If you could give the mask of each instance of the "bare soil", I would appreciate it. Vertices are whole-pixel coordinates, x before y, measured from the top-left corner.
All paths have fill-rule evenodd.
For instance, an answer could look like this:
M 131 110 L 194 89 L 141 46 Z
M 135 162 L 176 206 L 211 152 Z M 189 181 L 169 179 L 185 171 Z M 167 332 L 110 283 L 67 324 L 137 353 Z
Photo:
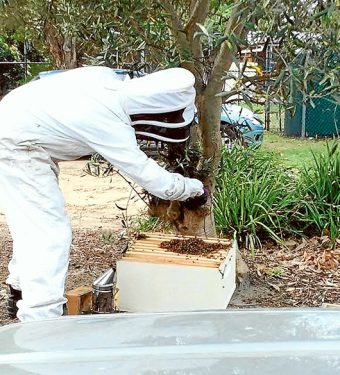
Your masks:
M 84 285 L 91 285 L 93 280 L 114 264 L 128 247 L 129 242 L 133 240 L 122 225 L 122 212 L 115 204 L 128 209 L 123 213 L 131 218 L 140 214 L 146 208 L 142 202 L 136 200 L 128 184 L 119 176 L 104 178 L 91 177 L 82 172 L 85 161 L 76 161 L 61 164 L 60 186 L 65 195 L 66 207 L 73 226 L 73 240 L 66 286 L 67 290 Z M 234 308 L 261 307 L 283 307 L 306 306 L 317 307 L 325 303 L 340 303 L 340 240 L 337 244 L 337 248 L 332 251 L 330 241 L 325 237 L 319 238 L 315 237 L 307 241 L 289 241 L 283 246 L 278 246 L 273 243 L 266 243 L 254 256 L 248 251 L 244 250 L 242 254 L 251 271 L 250 284 L 245 288 L 239 288 L 234 294 L 229 307 Z M 5 311 L 7 266 L 11 253 L 12 241 L 3 215 L 0 210 L 0 325 L 12 322 L 8 319 Z

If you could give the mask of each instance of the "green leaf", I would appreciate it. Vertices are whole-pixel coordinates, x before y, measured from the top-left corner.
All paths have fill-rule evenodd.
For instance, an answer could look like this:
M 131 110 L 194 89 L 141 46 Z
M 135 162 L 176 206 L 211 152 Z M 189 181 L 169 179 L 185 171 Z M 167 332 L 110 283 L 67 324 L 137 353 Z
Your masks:
M 200 28 L 204 35 L 207 35 L 205 36 L 209 37 L 209 33 L 205 26 L 199 23 L 196 23 L 196 25 Z

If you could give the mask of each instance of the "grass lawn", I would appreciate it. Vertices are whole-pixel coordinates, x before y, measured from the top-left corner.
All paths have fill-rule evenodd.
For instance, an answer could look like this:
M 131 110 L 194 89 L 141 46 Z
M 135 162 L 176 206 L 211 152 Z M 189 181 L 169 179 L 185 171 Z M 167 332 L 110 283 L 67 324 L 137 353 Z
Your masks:
M 286 164 L 291 167 L 296 168 L 300 168 L 310 163 L 312 159 L 312 152 L 317 153 L 325 151 L 326 147 L 326 140 L 305 139 L 293 138 L 284 137 L 274 133 L 269 132 L 265 132 L 264 141 L 262 147 L 263 150 L 273 151 L 279 153 Z

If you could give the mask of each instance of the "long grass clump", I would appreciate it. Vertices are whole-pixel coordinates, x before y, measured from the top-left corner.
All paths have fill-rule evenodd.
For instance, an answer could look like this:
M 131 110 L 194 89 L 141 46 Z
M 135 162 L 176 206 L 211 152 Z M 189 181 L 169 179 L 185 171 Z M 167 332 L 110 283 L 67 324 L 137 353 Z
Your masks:
M 253 249 L 260 246 L 262 241 L 269 237 L 279 242 L 286 237 L 298 234 L 308 237 L 316 235 L 321 236 L 329 236 L 335 244 L 340 234 L 340 156 L 339 143 L 327 143 L 326 152 L 317 154 L 311 153 L 312 162 L 298 171 L 293 172 L 282 164 L 275 153 L 261 150 L 244 149 L 236 147 L 230 150 L 223 150 L 214 199 L 214 211 L 216 227 L 222 233 L 236 232 L 240 240 L 244 241 L 246 246 Z
M 327 143 L 326 153 L 316 154 L 312 153 L 313 160 L 311 166 L 303 168 L 301 172 L 298 187 L 298 193 L 301 198 L 300 205 L 300 221 L 305 224 L 304 232 L 309 233 L 314 233 L 328 236 L 334 241 L 339 238 L 340 230 L 340 154 L 339 145 L 337 142 Z
M 228 233 L 236 231 L 240 240 L 244 241 L 247 247 L 254 248 L 260 246 L 262 239 L 270 237 L 278 241 L 282 240 L 285 233 L 295 230 L 289 226 L 289 218 L 296 208 L 295 185 L 295 178 L 291 171 L 282 165 L 274 153 L 234 147 L 230 150 L 223 150 L 219 174 L 217 178 L 217 187 L 214 199 L 214 211 L 216 227 L 221 232 Z

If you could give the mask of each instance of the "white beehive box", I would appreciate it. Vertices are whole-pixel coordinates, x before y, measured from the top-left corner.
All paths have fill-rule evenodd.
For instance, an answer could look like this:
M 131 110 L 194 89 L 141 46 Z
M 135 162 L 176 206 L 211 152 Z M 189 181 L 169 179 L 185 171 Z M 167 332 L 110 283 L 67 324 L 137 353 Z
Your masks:
M 214 238 L 200 238 L 207 242 L 222 243 L 226 247 L 209 257 L 179 254 L 166 251 L 159 246 L 161 242 L 177 238 L 184 239 L 189 237 L 178 237 L 155 233 L 137 241 L 127 252 L 123 258 L 117 262 L 117 286 L 119 293 L 116 307 L 121 311 L 136 312 L 153 312 L 186 311 L 221 309 L 226 309 L 235 289 L 236 259 L 237 242 L 233 241 Z

